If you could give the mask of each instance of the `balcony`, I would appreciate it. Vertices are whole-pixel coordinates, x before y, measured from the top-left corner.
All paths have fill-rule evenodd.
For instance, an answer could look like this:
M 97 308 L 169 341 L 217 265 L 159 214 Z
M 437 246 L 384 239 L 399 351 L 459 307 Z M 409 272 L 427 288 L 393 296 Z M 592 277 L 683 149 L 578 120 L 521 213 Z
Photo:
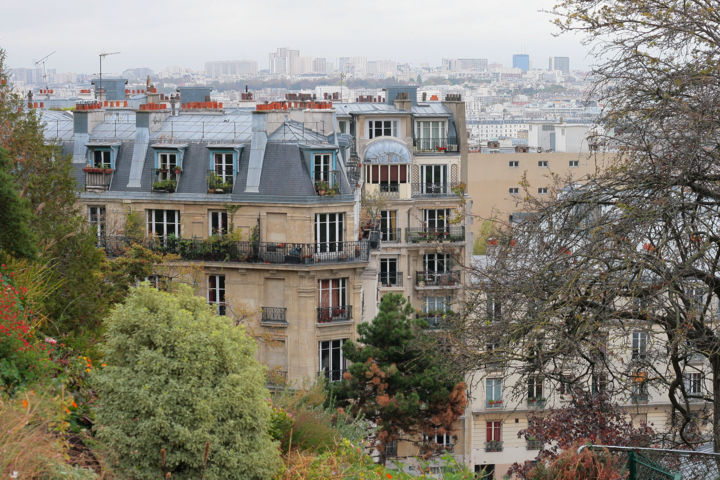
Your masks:
M 458 140 L 456 137 L 449 137 L 445 138 L 413 138 L 414 152 L 417 153 L 432 153 L 436 154 L 441 153 L 456 153 L 460 152 Z
M 330 369 L 324 368 L 318 372 L 320 376 L 325 377 L 328 381 L 333 382 L 341 381 L 343 379 L 343 375 L 347 369 Z
M 399 287 L 403 287 L 403 276 L 402 272 L 380 272 L 378 275 L 378 282 L 380 286 L 386 288 Z
M 487 441 L 485 447 L 485 451 L 488 452 L 499 452 L 503 451 L 503 442 L 501 441 Z
M 262 307 L 261 324 L 266 325 L 272 325 L 285 326 L 287 325 L 286 314 L 286 307 Z
M 458 183 L 411 183 L 411 195 L 414 197 L 431 197 L 452 196 L 456 196 L 456 193 L 452 189 L 457 187 Z
M 401 228 L 389 229 L 382 229 L 381 227 L 380 234 L 380 238 L 381 242 L 388 243 L 399 243 L 401 240 Z
M 287 376 L 288 372 L 284 370 L 273 369 L 268 371 L 267 376 L 267 381 L 268 387 L 273 388 L 278 388 L 287 385 Z
M 151 190 L 154 192 L 161 192 L 172 193 L 176 191 L 177 184 L 182 170 L 178 167 L 171 169 L 153 169 L 151 179 Z
M 400 199 L 400 189 L 398 183 L 380 183 L 379 186 L 378 194 L 381 198 L 388 199 Z
M 501 399 L 497 399 L 495 400 L 491 399 L 487 399 L 486 402 L 486 409 L 503 409 L 503 400 Z
M 446 321 L 451 314 L 452 316 L 452 311 L 439 311 L 435 310 L 418 314 L 418 318 L 424 319 L 428 324 L 428 328 L 433 329 L 441 329 L 445 327 L 447 322 Z
M 538 397 L 536 398 L 527 398 L 526 403 L 528 408 L 531 409 L 544 409 L 546 403 L 546 399 L 543 397 Z
M 406 228 L 406 243 L 430 243 L 453 242 L 463 242 L 465 239 L 465 230 L 463 226 L 459 226 L 455 227 L 435 228 Z
M 327 178 L 323 180 L 314 180 L 314 187 L 317 195 L 322 196 L 331 196 L 335 195 L 339 193 L 338 171 L 331 171 L 326 174 Z
M 234 174 L 231 169 L 224 172 L 213 170 L 207 170 L 207 185 L 208 193 L 217 194 L 223 194 L 232 193 L 234 178 Z
M 632 393 L 631 396 L 631 403 L 636 404 L 644 404 L 648 403 L 649 399 L 649 397 L 648 393 Z
M 165 238 L 153 238 L 145 240 L 148 248 L 161 253 L 178 255 L 182 260 L 203 261 L 232 262 L 266 264 L 306 265 L 340 263 L 367 262 L 369 257 L 369 247 L 367 241 L 350 242 L 330 242 L 318 244 L 256 242 L 226 240 L 221 237 L 213 237 L 206 239 L 187 239 L 170 236 Z
M 528 439 L 526 442 L 526 449 L 529 450 L 541 450 L 545 447 L 543 441 L 535 439 Z
M 85 174 L 85 191 L 105 191 L 109 190 L 114 171 L 112 168 L 92 167 L 86 167 L 82 169 Z
M 317 322 L 325 324 L 325 323 L 346 322 L 352 321 L 352 305 L 343 305 L 345 306 L 323 307 L 317 307 Z
M 416 281 L 415 283 L 416 287 L 459 287 L 461 283 L 460 271 L 440 272 L 434 272 L 423 271 L 419 272 L 416 272 Z

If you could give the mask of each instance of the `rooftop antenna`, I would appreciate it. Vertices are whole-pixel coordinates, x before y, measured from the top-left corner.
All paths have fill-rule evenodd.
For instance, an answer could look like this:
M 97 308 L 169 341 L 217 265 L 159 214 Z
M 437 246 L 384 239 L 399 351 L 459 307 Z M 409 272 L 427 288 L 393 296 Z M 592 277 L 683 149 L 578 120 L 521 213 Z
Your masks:
M 42 64 L 43 72 L 43 80 L 45 84 L 45 88 L 48 89 L 47 75 L 46 70 L 46 62 L 49 57 L 55 53 L 57 52 L 55 51 L 54 51 L 36 61 L 35 62 L 36 67 L 37 65 Z
M 101 97 L 103 93 L 102 84 L 102 64 L 103 58 L 110 55 L 118 54 L 121 52 L 105 52 L 99 54 L 99 79 L 98 88 L 97 93 L 98 91 L 97 99 L 101 101 L 102 99 Z
M 343 103 L 343 81 L 345 77 L 345 73 L 341 72 L 340 75 L 340 96 L 341 102 L 339 103 Z

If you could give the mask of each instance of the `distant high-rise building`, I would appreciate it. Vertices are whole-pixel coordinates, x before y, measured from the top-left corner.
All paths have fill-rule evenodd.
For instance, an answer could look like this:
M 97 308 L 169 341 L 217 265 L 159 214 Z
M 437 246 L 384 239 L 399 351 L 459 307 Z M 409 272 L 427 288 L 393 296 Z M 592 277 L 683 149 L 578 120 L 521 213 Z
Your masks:
M 287 48 L 278 48 L 275 53 L 269 53 L 270 74 L 289 75 L 298 74 L 300 69 L 299 56 L 300 58 L 299 50 L 294 50 Z
M 313 59 L 312 66 L 312 73 L 320 74 L 324 74 L 328 73 L 327 67 L 327 63 L 326 58 L 322 57 L 318 57 Z
M 338 67 L 341 73 L 356 75 L 364 75 L 367 71 L 367 57 L 340 57 Z
M 207 75 L 212 78 L 218 78 L 226 76 L 248 76 L 257 74 L 258 66 L 257 61 L 243 60 L 236 60 L 234 61 L 214 61 L 205 63 L 205 70 Z
M 380 60 L 376 61 L 367 61 L 367 74 L 370 75 L 382 78 L 392 77 L 396 75 L 397 71 L 397 62 L 389 60 Z
M 488 68 L 488 60 L 484 58 L 467 58 L 463 59 L 457 59 L 451 60 L 450 65 L 450 70 L 455 71 L 486 71 Z
M 524 72 L 527 72 L 529 69 L 529 54 L 513 54 L 513 68 L 518 68 Z
M 549 57 L 549 65 L 548 69 L 552 71 L 557 70 L 561 71 L 566 74 L 569 74 L 570 70 L 570 61 L 569 57 Z

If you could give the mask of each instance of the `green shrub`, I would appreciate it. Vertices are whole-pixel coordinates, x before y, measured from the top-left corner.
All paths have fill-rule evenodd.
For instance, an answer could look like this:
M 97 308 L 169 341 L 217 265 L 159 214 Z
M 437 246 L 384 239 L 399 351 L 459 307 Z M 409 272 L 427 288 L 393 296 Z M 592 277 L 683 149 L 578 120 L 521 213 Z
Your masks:
M 94 381 L 99 397 L 96 413 L 98 438 L 115 457 L 111 460 L 120 477 L 139 480 L 164 478 L 169 471 L 174 479 L 271 479 L 281 466 L 278 448 L 268 433 L 271 413 L 262 369 L 254 358 L 254 344 L 241 327 L 233 327 L 230 319 L 213 314 L 203 298 L 192 296 L 189 286 L 182 285 L 178 293 L 170 294 L 145 286 L 134 289 L 124 304 L 117 306 L 106 323 L 107 333 L 103 347 L 105 366 L 94 374 Z

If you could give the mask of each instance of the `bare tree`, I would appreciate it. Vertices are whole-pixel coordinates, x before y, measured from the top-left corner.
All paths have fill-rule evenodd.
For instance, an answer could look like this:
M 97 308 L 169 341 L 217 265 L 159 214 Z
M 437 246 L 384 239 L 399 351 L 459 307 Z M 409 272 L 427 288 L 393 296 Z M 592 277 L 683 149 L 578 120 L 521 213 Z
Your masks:
M 582 33 L 598 59 L 592 95 L 606 106 L 600 121 L 608 135 L 594 137 L 594 145 L 619 153 L 617 163 L 586 180 L 582 186 L 572 185 L 559 189 L 555 198 L 542 203 L 531 200 L 526 207 L 536 213 L 501 234 L 484 263 L 475 271 L 478 287 L 466 310 L 459 346 L 469 366 L 482 367 L 499 363 L 525 378 L 537 374 L 557 384 L 573 384 L 641 402 L 649 391 L 663 392 L 672 406 L 676 438 L 689 445 L 705 441 L 703 423 L 712 422 L 714 450 L 720 452 L 720 337 L 717 299 L 720 295 L 720 8 L 716 0 L 561 0 L 555 10 L 561 31 Z

